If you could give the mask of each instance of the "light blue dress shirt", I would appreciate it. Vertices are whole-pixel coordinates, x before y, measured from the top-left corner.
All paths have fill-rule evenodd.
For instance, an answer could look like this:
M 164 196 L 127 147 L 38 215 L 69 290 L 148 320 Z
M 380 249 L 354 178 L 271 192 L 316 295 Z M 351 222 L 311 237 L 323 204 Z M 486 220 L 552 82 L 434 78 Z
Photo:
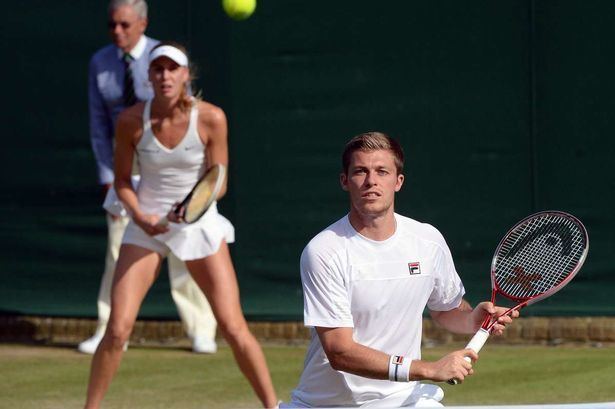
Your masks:
M 112 44 L 101 49 L 94 54 L 90 61 L 88 81 L 90 134 L 91 143 L 97 164 L 98 179 L 101 184 L 112 184 L 114 179 L 113 168 L 113 153 L 114 135 L 116 120 L 119 113 L 126 108 L 123 102 L 123 93 L 125 69 L 121 50 Z M 143 36 L 130 54 L 135 59 L 131 62 L 136 100 L 143 101 L 153 97 L 153 91 L 148 79 L 148 57 L 151 50 L 159 41 Z

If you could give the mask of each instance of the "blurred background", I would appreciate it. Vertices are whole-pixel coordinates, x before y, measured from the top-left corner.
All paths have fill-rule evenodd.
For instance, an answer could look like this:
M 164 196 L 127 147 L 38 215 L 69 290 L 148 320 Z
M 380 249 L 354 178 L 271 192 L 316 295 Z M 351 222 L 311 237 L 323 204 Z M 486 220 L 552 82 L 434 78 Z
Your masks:
M 590 238 L 589 258 L 574 282 L 557 295 L 525 311 L 524 315 L 559 316 L 615 315 L 612 293 L 615 288 L 615 161 L 614 69 L 615 5 L 612 1 L 446 0 L 412 2 L 260 0 L 254 16 L 240 23 L 227 18 L 217 0 L 150 0 L 148 36 L 185 43 L 199 69 L 196 85 L 206 99 L 222 107 L 230 120 L 230 190 L 219 208 L 236 226 L 237 241 L 231 248 L 239 279 L 245 314 L 252 321 L 302 320 L 299 255 L 311 237 L 349 211 L 345 193 L 339 188 L 340 156 L 344 143 L 356 133 L 380 130 L 400 140 L 406 151 L 406 183 L 396 202 L 397 212 L 436 226 L 445 235 L 472 303 L 489 297 L 489 263 L 500 237 L 516 222 L 534 211 L 554 209 L 570 212 L 586 223 Z M 0 163 L 3 183 L 0 204 L 0 313 L 69 317 L 95 317 L 97 295 L 105 255 L 106 227 L 88 134 L 87 69 L 92 52 L 107 44 L 107 1 L 29 0 L 10 4 L 4 15 L 2 49 L 7 100 L 2 103 L 5 141 Z M 177 318 L 168 289 L 168 275 L 163 272 L 144 303 L 140 318 Z M 78 275 L 78 284 L 68 282 Z

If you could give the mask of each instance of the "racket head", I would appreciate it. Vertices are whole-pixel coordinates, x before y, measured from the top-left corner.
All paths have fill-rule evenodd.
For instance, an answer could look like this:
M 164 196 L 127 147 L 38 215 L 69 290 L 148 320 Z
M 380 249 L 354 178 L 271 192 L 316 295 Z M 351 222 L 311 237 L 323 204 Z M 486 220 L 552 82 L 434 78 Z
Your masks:
M 226 175 L 226 167 L 221 164 L 216 164 L 209 168 L 206 172 L 198 181 L 190 192 L 177 208 L 176 212 L 178 215 L 183 212 L 183 218 L 184 222 L 190 224 L 198 221 L 209 208 L 216 199 L 224 183 Z
M 531 215 L 520 221 L 508 231 L 497 247 L 491 264 L 491 278 L 493 291 L 515 302 L 525 305 L 529 305 L 554 294 L 566 285 L 578 272 L 586 259 L 589 247 L 589 238 L 585 227 L 579 219 L 567 213 L 559 211 L 545 211 Z

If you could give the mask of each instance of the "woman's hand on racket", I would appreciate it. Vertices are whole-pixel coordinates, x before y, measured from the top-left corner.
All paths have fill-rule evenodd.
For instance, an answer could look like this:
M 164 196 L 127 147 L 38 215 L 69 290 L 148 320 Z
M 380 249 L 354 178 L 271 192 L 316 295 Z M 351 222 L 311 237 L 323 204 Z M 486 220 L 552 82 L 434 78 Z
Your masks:
M 166 218 L 169 222 L 176 223 L 180 223 L 184 222 L 185 207 L 181 206 L 180 202 L 176 202 L 172 207 L 168 214 L 167 213 Z
M 160 217 L 156 215 L 148 214 L 139 214 L 133 216 L 133 221 L 144 231 L 149 235 L 152 236 L 165 233 L 169 231 L 168 225 L 159 224 Z
M 442 381 L 447 381 L 451 379 L 457 379 L 460 383 L 468 376 L 473 375 L 472 363 L 478 360 L 478 354 L 469 348 L 452 352 L 446 355 L 437 361 L 433 362 L 417 361 L 412 363 L 411 374 L 416 370 L 422 372 L 422 378 L 439 382 Z M 471 362 L 465 359 L 466 357 L 470 358 Z
M 519 311 L 514 310 L 505 315 L 503 314 L 508 310 L 507 308 L 495 306 L 492 302 L 486 301 L 488 302 L 482 302 L 477 305 L 472 312 L 472 317 L 476 331 L 480 328 L 487 315 L 489 315 L 492 321 L 497 319 L 491 330 L 491 334 L 496 335 L 502 335 L 506 325 L 512 323 L 513 319 L 519 317 Z

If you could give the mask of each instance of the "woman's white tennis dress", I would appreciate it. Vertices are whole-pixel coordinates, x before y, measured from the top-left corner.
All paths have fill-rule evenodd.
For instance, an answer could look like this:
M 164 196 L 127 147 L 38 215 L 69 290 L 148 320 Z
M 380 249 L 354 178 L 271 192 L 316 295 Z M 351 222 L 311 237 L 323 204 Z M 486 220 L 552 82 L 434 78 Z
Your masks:
M 172 149 L 163 146 L 156 138 L 151 129 L 150 114 L 151 100 L 146 102 L 143 115 L 143 134 L 136 148 L 136 153 L 141 179 L 137 189 L 137 193 L 140 209 L 147 214 L 166 215 L 175 203 L 179 202 L 187 195 L 206 169 L 205 156 L 205 146 L 199 137 L 197 124 L 198 118 L 198 108 L 196 102 L 192 108 L 187 132 L 179 144 Z M 170 231 L 162 235 L 150 236 L 132 221 L 127 225 L 122 244 L 132 244 L 155 251 L 165 256 L 171 251 L 178 258 L 185 261 L 204 258 L 217 252 L 222 241 L 229 243 L 234 242 L 234 228 L 230 221 L 218 213 L 215 202 L 198 221 L 192 224 L 169 223 Z

